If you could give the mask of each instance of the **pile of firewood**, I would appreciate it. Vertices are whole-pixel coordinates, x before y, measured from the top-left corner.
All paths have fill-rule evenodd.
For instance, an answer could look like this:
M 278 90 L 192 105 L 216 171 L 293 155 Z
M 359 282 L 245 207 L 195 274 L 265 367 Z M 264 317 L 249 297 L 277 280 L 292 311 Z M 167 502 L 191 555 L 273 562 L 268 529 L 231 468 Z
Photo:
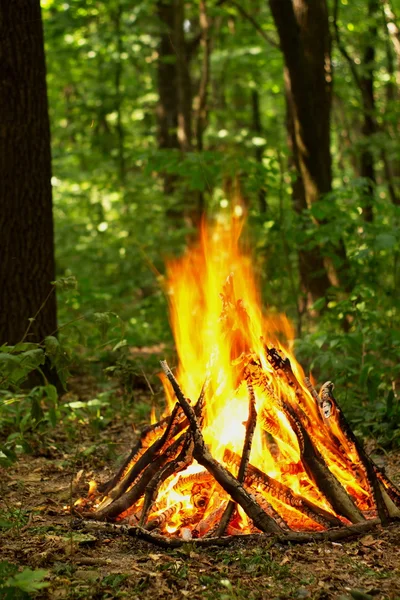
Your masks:
M 99 487 L 96 492 L 76 508 L 84 516 L 101 521 L 128 523 L 130 533 L 164 545 L 178 545 L 197 538 L 203 543 L 243 533 L 236 525 L 239 505 L 248 518 L 251 532 L 272 534 L 284 541 L 305 541 L 319 538 L 338 539 L 373 528 L 378 523 L 384 525 L 400 517 L 400 492 L 367 455 L 346 421 L 333 395 L 333 384 L 328 382 L 317 392 L 307 379 L 305 383 L 317 408 L 320 419 L 318 425 L 334 438 L 333 423 L 344 435 L 347 447 L 340 447 L 343 459 L 369 490 L 370 510 L 360 510 L 355 499 L 334 475 L 315 443 L 303 390 L 291 367 L 290 361 L 273 348 L 265 347 L 265 356 L 278 377 L 285 378 L 296 394 L 297 406 L 275 397 L 256 356 L 249 354 L 241 361 L 240 375 L 248 390 L 248 418 L 241 456 L 226 448 L 221 463 L 214 458 L 204 441 L 202 430 L 204 405 L 209 382 L 207 378 L 196 403 L 192 404 L 184 394 L 166 362 L 161 363 L 164 372 L 173 389 L 177 401 L 169 416 L 143 430 L 137 444 L 113 478 Z M 287 418 L 298 441 L 301 467 L 323 496 L 333 511 L 328 511 L 300 495 L 251 464 L 250 459 L 253 436 L 257 422 L 267 434 L 279 436 L 274 421 L 266 414 L 257 415 L 254 388 L 265 390 Z M 193 509 L 185 515 L 185 506 L 164 507 L 156 501 L 162 483 L 178 473 L 183 473 L 176 484 L 178 491 L 189 490 Z M 180 528 L 173 534 L 166 534 L 169 519 L 179 511 Z M 185 475 L 184 471 L 196 461 L 206 470 Z M 349 450 L 359 459 L 351 463 Z M 286 517 L 291 514 L 290 527 Z M 299 526 L 294 526 L 297 514 Z M 298 532 L 305 529 L 313 533 Z M 211 498 L 214 502 L 210 511 Z

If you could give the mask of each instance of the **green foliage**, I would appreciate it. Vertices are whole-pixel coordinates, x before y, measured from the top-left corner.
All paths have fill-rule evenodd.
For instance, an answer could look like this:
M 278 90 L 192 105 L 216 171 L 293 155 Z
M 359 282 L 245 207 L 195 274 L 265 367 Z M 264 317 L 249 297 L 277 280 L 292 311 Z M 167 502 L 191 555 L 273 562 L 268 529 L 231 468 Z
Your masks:
M 159 148 L 157 136 L 159 41 L 163 26 L 159 19 L 156 0 L 91 1 L 43 2 L 49 99 L 53 144 L 53 190 L 59 331 L 36 345 L 24 339 L 19 345 L 0 347 L 0 426 L 3 431 L 0 462 L 8 464 L 58 424 L 73 438 L 77 423 L 100 430 L 110 422 L 116 409 L 134 411 L 138 421 L 146 418 L 150 405 L 135 396 L 148 364 L 150 372 L 157 370 L 157 358 L 146 364 L 131 355 L 130 349 L 157 346 L 169 351 L 172 345 L 165 288 L 165 258 L 180 255 L 194 235 L 193 213 L 200 198 L 209 214 L 227 210 L 239 199 L 248 214 L 247 234 L 254 249 L 254 268 L 259 279 L 265 306 L 272 312 L 286 312 L 299 333 L 296 345 L 299 361 L 321 381 L 334 380 L 338 398 L 347 415 L 362 435 L 374 437 L 385 448 L 399 443 L 399 340 L 400 318 L 397 303 L 400 286 L 400 208 L 391 197 L 384 156 L 394 174 L 394 189 L 399 194 L 398 166 L 400 158 L 396 72 L 391 71 L 390 57 L 396 59 L 382 13 L 378 15 L 374 66 L 377 131 L 367 139 L 362 134 L 362 98 L 344 55 L 333 44 L 334 92 L 332 123 L 333 191 L 300 215 L 294 209 L 291 194 L 297 179 L 287 149 L 282 53 L 264 39 L 234 5 L 207 2 L 213 22 L 204 150 L 183 153 L 176 148 Z M 299 251 L 328 249 L 336 269 L 343 267 L 338 251 L 344 245 L 350 266 L 345 290 L 333 288 L 313 306 L 321 314 L 317 321 L 304 307 L 306 300 L 300 283 Z M 369 31 L 365 0 L 339 0 L 339 26 L 343 42 L 362 77 L 367 72 L 362 64 Z M 114 399 L 108 383 L 87 402 L 75 397 L 59 402 L 70 372 L 89 363 L 99 380 L 104 372 L 123 389 L 121 404 Z M 360 177 L 361 152 L 371 151 L 377 171 L 377 184 L 373 188 L 374 222 L 366 223 L 362 211 L 370 199 L 371 183 Z M 267 2 L 248 0 L 240 3 L 269 37 L 278 40 Z M 199 3 L 185 2 L 185 36 L 191 44 L 199 35 Z M 195 97 L 202 74 L 202 47 L 194 45 L 189 66 Z M 253 103 L 255 91 L 259 101 L 261 130 L 255 130 Z M 162 192 L 165 174 L 176 182 L 170 194 Z M 259 189 L 265 189 L 267 212 L 260 210 Z M 398 17 L 400 2 L 396 0 L 390 4 Z M 241 182 L 236 199 L 232 181 Z M 175 55 L 162 59 L 174 63 Z
M 19 571 L 17 565 L 4 561 L 0 563 L 0 596 L 6 600 L 22 600 L 31 598 L 31 595 L 44 589 L 49 586 L 49 583 L 43 580 L 50 575 L 48 571 L 40 569 L 36 570 L 26 569 Z

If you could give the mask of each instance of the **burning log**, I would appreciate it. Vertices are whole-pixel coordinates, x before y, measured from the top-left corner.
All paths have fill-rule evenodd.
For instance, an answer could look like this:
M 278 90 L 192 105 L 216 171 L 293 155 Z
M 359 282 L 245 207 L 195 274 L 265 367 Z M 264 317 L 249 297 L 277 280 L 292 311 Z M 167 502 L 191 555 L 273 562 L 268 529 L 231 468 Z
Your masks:
M 235 510 L 238 503 L 258 530 L 281 535 L 291 529 L 281 514 L 290 515 L 293 511 L 328 530 L 342 526 L 342 521 L 334 514 L 292 491 L 289 487 L 272 478 L 249 462 L 252 443 L 257 421 L 256 398 L 250 376 L 246 376 L 248 395 L 248 411 L 243 448 L 241 456 L 225 448 L 222 465 L 213 457 L 205 444 L 200 424 L 205 396 L 204 387 L 194 408 L 189 404 L 167 364 L 163 361 L 162 366 L 178 400 L 168 419 L 161 422 L 140 437 L 141 451 L 147 441 L 148 447 L 141 453 L 135 448 L 131 454 L 129 467 L 126 460 L 120 471 L 123 483 L 118 482 L 90 516 L 96 519 L 113 520 L 130 511 L 140 499 L 144 498 L 141 511 L 132 513 L 131 522 L 138 523 L 138 530 L 163 530 L 170 520 L 179 514 L 180 530 L 193 537 L 206 535 L 220 537 L 227 531 L 233 534 L 242 530 L 235 525 L 238 515 Z M 329 502 L 337 515 L 341 515 L 355 524 L 364 522 L 366 518 L 328 467 L 301 420 L 292 406 L 274 396 L 269 387 L 268 392 L 275 404 L 287 417 L 298 441 L 301 462 L 294 463 L 296 474 L 302 468 Z M 320 409 L 324 411 L 324 419 L 332 419 L 328 426 L 335 425 L 346 437 L 350 448 L 359 456 L 370 481 L 381 522 L 387 523 L 387 516 L 398 516 L 400 492 L 370 460 L 362 449 L 340 411 L 332 393 L 333 385 L 327 382 L 319 394 L 312 394 Z M 155 504 L 161 485 L 172 477 L 184 472 L 194 459 L 207 470 L 182 476 L 173 487 L 176 493 L 189 493 L 193 508 L 189 512 L 179 501 L 167 508 Z M 227 500 L 205 517 L 206 509 L 214 494 L 216 485 L 227 494 Z M 227 469 L 228 464 L 238 468 L 237 478 Z M 149 434 L 157 430 L 160 436 L 154 441 Z M 136 464 L 131 465 L 132 454 L 139 455 Z M 383 504 L 379 504 L 378 488 Z
M 292 508 L 294 508 L 325 528 L 341 526 L 342 522 L 338 518 L 303 498 L 295 494 L 286 486 L 270 477 L 253 465 L 249 465 L 245 482 L 246 488 L 253 489 L 256 487 L 269 495 Z M 236 464 L 240 461 L 240 457 L 226 448 L 224 455 L 224 460 L 229 464 Z
M 391 506 L 386 502 L 378 479 L 371 461 L 366 454 L 363 447 L 358 441 L 339 407 L 333 395 L 334 384 L 328 381 L 322 386 L 319 394 L 320 400 L 320 407 L 325 419 L 328 421 L 328 425 L 332 428 L 333 424 L 344 434 L 350 446 L 355 450 L 359 457 L 366 474 L 370 487 L 372 491 L 380 520 L 383 525 L 387 524 Z
M 139 539 L 165 549 L 178 548 L 189 544 L 201 547 L 220 546 L 225 547 L 243 539 L 243 535 L 234 535 L 223 537 L 213 537 L 191 538 L 187 540 L 176 538 L 170 538 L 150 532 L 142 528 L 94 521 L 85 523 L 78 519 L 74 524 L 77 529 L 95 533 L 104 530 L 108 536 L 118 536 L 125 535 Z M 256 533 L 247 535 L 245 539 L 262 543 L 267 539 L 283 544 L 299 544 L 323 542 L 329 541 L 334 542 L 341 541 L 363 535 L 377 528 L 380 524 L 380 520 L 375 518 L 360 524 L 352 525 L 320 532 L 288 532 L 284 531 L 281 535 L 273 534 L 268 535 Z
M 172 475 L 184 470 L 191 463 L 193 446 L 189 435 L 186 435 L 185 441 L 182 449 L 178 456 L 161 469 L 149 482 L 146 487 L 143 507 L 140 520 L 138 525 L 143 526 L 153 503 L 157 497 L 157 493 L 161 484 Z
M 167 364 L 162 362 L 163 369 L 174 391 L 178 401 L 169 417 L 141 436 L 141 449 L 145 440 L 149 440 L 148 434 L 158 429 L 159 435 L 139 457 L 135 464 L 120 470 L 125 485 L 117 482 L 115 490 L 111 490 L 97 510 L 91 514 L 91 518 L 113 520 L 127 512 L 140 498 L 144 497 L 141 512 L 132 514 L 131 521 L 147 531 L 164 528 L 172 516 L 180 512 L 181 531 L 192 526 L 191 536 L 202 535 L 221 537 L 228 528 L 228 532 L 241 531 L 234 525 L 229 525 L 234 514 L 235 507 L 239 504 L 258 530 L 278 534 L 291 529 L 279 513 L 279 509 L 288 514 L 293 510 L 320 526 L 328 529 L 342 526 L 342 521 L 333 514 L 294 492 L 284 484 L 272 478 L 249 462 L 252 443 L 257 421 L 256 398 L 249 376 L 245 377 L 247 381 L 249 411 L 242 454 L 225 449 L 223 463 L 237 467 L 239 473 L 235 478 L 228 469 L 213 458 L 205 444 L 201 430 L 201 410 L 204 404 L 204 387 L 194 408 L 189 404 Z M 342 515 L 355 524 L 364 522 L 366 518 L 328 468 L 301 421 L 292 406 L 275 398 L 273 392 L 269 389 L 270 396 L 287 417 L 297 437 L 300 451 L 300 463 L 295 463 L 297 473 L 301 465 L 337 514 Z M 399 515 L 398 505 L 400 492 L 370 460 L 362 449 L 344 418 L 332 394 L 332 384 L 326 383 L 319 394 L 311 394 L 328 419 L 328 401 L 330 408 L 329 418 L 335 417 L 336 426 L 344 432 L 349 444 L 357 452 L 372 483 L 371 470 L 380 491 L 382 502 L 385 507 L 383 523 L 387 522 L 387 511 L 391 517 Z M 165 509 L 154 505 L 161 485 L 171 477 L 184 472 L 194 459 L 207 470 L 180 477 L 174 488 L 177 493 L 189 492 L 193 508 L 192 513 L 185 511 L 180 501 Z M 207 507 L 218 483 L 230 499 L 203 519 Z M 383 510 L 374 487 L 374 496 L 378 513 Z M 131 484 L 126 485 L 127 474 Z M 146 522 L 151 511 L 153 516 Z
M 162 435 L 170 419 L 170 415 L 156 423 L 146 427 L 141 433 L 138 441 L 114 477 L 102 484 L 98 485 L 98 491 L 104 494 L 106 494 L 116 486 L 121 479 L 123 479 L 128 470 L 130 465 L 134 465 L 147 448 L 158 439 L 159 435 Z
M 284 404 L 285 411 L 298 438 L 301 451 L 301 459 L 306 471 L 309 476 L 316 484 L 318 488 L 331 504 L 336 513 L 348 518 L 351 523 L 359 523 L 365 520 L 361 512 L 356 506 L 341 484 L 331 472 L 327 466 L 322 456 L 314 447 L 308 433 L 293 410 L 289 405 Z
M 194 449 L 193 454 L 194 458 L 210 472 L 216 480 L 233 499 L 234 501 L 238 503 L 253 521 L 257 528 L 265 532 L 276 533 L 282 531 L 277 523 L 263 511 L 251 496 L 245 490 L 238 480 L 226 469 L 213 458 L 206 446 L 195 414 L 192 408 L 183 394 L 176 380 L 166 362 L 162 360 L 161 364 L 163 369 L 173 388 L 177 398 L 189 422 L 194 442 Z
M 183 447 L 185 440 L 185 434 L 182 434 L 178 439 L 167 448 L 165 452 L 156 458 L 144 471 L 140 477 L 139 481 L 123 494 L 109 504 L 97 511 L 91 515 L 85 515 L 100 520 L 111 520 L 116 518 L 122 513 L 126 511 L 145 493 L 147 486 L 153 478 L 169 459 L 175 455 Z
M 255 394 L 252 386 L 248 382 L 249 402 L 249 415 L 246 424 L 246 432 L 242 455 L 239 464 L 239 469 L 237 479 L 240 484 L 243 484 L 244 479 L 249 462 L 252 442 L 255 429 L 256 426 L 257 414 L 255 402 Z M 223 535 L 236 507 L 236 503 L 230 500 L 226 508 L 216 533 L 218 537 Z

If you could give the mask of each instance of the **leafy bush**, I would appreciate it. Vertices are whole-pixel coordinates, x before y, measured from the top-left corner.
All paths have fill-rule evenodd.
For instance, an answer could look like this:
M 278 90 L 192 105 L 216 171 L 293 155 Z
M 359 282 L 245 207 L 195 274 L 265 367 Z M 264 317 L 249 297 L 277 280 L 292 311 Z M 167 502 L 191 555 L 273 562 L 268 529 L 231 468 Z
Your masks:
M 31 594 L 33 594 L 48 587 L 49 583 L 43 580 L 50 575 L 48 571 L 39 569 L 34 571 L 28 568 L 20 571 L 17 566 L 6 561 L 0 563 L 0 597 L 6 600 L 23 600 L 31 598 Z

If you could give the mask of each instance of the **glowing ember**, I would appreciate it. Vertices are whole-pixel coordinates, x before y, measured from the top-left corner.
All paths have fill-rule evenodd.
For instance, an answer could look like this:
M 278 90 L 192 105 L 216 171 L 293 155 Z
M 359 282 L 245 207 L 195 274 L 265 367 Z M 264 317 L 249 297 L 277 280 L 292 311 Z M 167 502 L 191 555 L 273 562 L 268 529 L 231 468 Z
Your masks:
M 89 509 L 97 518 L 121 520 L 184 539 L 225 532 L 219 524 L 225 511 L 226 533 L 248 533 L 267 528 L 272 519 L 281 529 L 318 530 L 351 522 L 356 523 L 376 515 L 396 514 L 400 494 L 366 457 L 347 425 L 333 397 L 331 384 L 325 384 L 318 396 L 290 350 L 293 331 L 286 317 L 264 315 L 250 257 L 239 246 L 240 222 L 234 220 L 203 229 L 199 245 L 190 249 L 183 258 L 168 262 L 168 283 L 171 322 L 179 359 L 175 377 L 191 406 L 206 446 L 217 463 L 217 476 L 207 462 L 202 460 L 193 427 L 188 427 L 187 412 L 171 384 L 172 373 L 163 379 L 168 407 L 163 420 L 143 432 L 139 443 L 116 476 L 97 490 L 91 485 L 88 501 L 76 503 L 77 510 Z M 232 474 L 243 493 L 231 507 L 230 516 L 226 511 L 232 497 L 223 466 Z M 246 507 L 249 503 L 262 510 L 269 520 L 265 526 Z M 251 454 L 247 465 L 246 452 Z

